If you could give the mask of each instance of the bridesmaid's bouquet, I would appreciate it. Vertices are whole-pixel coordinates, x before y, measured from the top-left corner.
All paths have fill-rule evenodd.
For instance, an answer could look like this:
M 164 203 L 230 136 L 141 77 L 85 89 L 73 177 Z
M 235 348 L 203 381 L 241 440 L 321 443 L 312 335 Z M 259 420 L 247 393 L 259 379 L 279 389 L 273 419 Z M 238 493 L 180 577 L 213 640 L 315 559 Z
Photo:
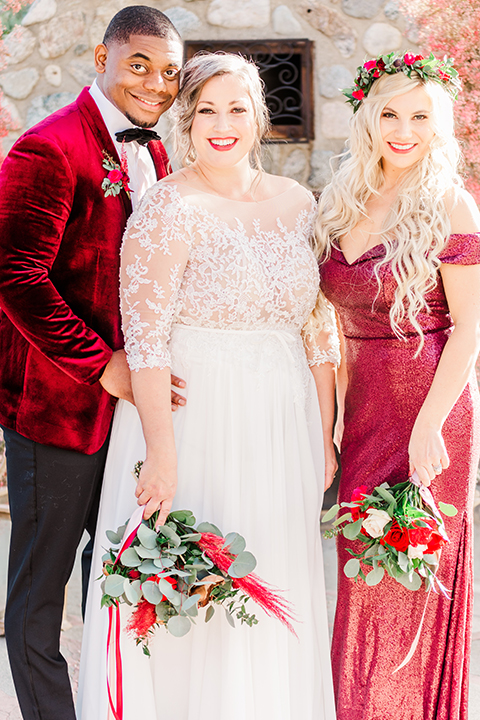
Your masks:
M 446 516 L 455 516 L 458 510 L 452 505 L 440 502 L 438 510 L 430 490 L 421 484 L 415 474 L 409 480 L 390 487 L 387 482 L 377 486 L 369 494 L 365 485 L 355 488 L 349 503 L 336 504 L 324 515 L 323 522 L 331 521 L 342 507 L 347 510 L 333 522 L 333 529 L 325 531 L 325 538 L 341 534 L 348 540 L 359 540 L 363 545 L 359 552 L 351 548 L 346 549 L 353 557 L 345 563 L 343 570 L 348 578 L 364 580 L 368 586 L 374 586 L 381 582 L 386 572 L 409 590 L 415 591 L 421 589 L 424 578 L 426 590 L 437 588 L 449 598 L 448 592 L 436 575 L 438 569 L 441 549 L 449 541 L 444 522 L 439 510 Z
M 142 519 L 143 511 L 141 506 L 128 523 L 114 531 L 107 531 L 107 537 L 116 548 L 111 547 L 103 558 L 102 605 L 112 609 L 123 603 L 135 606 L 126 629 L 149 656 L 148 640 L 158 626 L 162 626 L 172 635 L 180 637 L 188 633 L 199 613 L 199 608 L 206 608 L 205 621 L 209 622 L 218 606 L 223 606 L 227 620 L 233 627 L 235 618 L 251 627 L 258 622 L 254 614 L 249 613 L 245 607 L 251 598 L 269 615 L 278 618 L 294 635 L 292 607 L 252 572 L 256 565 L 256 558 L 245 549 L 245 539 L 235 531 L 224 536 L 214 524 L 204 522 L 196 526 L 196 519 L 190 510 L 171 511 L 165 525 L 155 528 L 158 512 L 147 521 Z M 141 463 L 134 470 L 138 476 Z

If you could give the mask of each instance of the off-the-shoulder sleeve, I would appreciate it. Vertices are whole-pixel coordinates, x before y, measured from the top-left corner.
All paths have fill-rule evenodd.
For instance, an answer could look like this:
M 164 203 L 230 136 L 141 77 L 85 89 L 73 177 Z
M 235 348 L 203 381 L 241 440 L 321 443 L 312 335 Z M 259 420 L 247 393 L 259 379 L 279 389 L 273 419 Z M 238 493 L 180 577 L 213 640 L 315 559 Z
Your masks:
M 326 363 L 331 363 L 339 367 L 341 360 L 340 340 L 333 306 L 323 298 L 324 302 L 322 310 L 322 320 L 320 323 L 311 317 L 304 328 L 303 334 L 308 363 L 310 367 L 317 366 Z
M 175 313 L 178 294 L 183 274 L 188 261 L 192 235 L 189 228 L 191 208 L 183 201 L 172 186 L 159 184 L 147 192 L 138 208 L 129 220 L 123 241 L 121 261 L 121 301 L 122 321 L 127 359 L 130 369 L 136 371 L 146 368 L 163 368 L 172 366 L 168 346 L 172 323 Z
M 438 257 L 442 263 L 451 264 L 467 265 L 480 264 L 480 233 L 474 233 L 470 234 L 451 234 L 444 248 Z

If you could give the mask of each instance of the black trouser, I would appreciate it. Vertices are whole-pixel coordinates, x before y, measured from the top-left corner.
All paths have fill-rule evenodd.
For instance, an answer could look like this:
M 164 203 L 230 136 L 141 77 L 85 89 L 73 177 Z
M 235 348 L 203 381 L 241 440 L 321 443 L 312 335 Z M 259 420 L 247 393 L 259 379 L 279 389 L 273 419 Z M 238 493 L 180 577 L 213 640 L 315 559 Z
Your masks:
M 108 442 L 93 456 L 39 444 L 25 438 L 12 430 L 4 429 L 10 510 L 12 522 L 5 629 L 9 658 L 18 699 L 24 720 L 76 720 L 66 661 L 59 650 L 65 588 L 73 567 L 77 548 L 85 528 L 93 538 L 98 508 L 98 499 L 105 462 Z

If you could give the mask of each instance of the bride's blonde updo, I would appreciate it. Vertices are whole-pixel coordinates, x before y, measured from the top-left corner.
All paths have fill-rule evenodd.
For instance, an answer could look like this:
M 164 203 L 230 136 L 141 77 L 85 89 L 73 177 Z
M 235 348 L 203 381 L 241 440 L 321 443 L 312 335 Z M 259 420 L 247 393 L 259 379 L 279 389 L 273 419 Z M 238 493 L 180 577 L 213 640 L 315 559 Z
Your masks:
M 462 185 L 457 169 L 460 156 L 459 147 L 454 135 L 453 98 L 440 83 L 398 73 L 393 75 L 385 74 L 373 83 L 369 93 L 351 120 L 351 132 L 346 152 L 339 157 L 339 167 L 320 199 L 316 233 L 315 249 L 318 257 L 324 259 L 328 258 L 332 243 L 337 244 L 341 237 L 352 230 L 367 215 L 366 203 L 370 196 L 377 195 L 384 181 L 382 166 L 382 140 L 380 125 L 382 112 L 392 98 L 420 86 L 427 92 L 432 102 L 431 120 L 434 136 L 427 154 L 405 173 L 398 194 L 385 219 L 379 239 L 386 246 L 386 256 L 376 264 L 375 272 L 380 286 L 380 270 L 387 264 L 391 265 L 397 285 L 393 304 L 390 310 L 390 323 L 397 337 L 403 337 L 402 324 L 408 319 L 420 336 L 420 349 L 423 345 L 423 334 L 417 319 L 419 311 L 428 309 L 425 296 L 436 284 L 439 264 L 438 256 L 451 232 L 445 198 L 450 199 L 452 188 Z
M 261 171 L 261 142 L 269 128 L 269 117 L 264 95 L 263 82 L 260 77 L 256 65 L 239 55 L 218 52 L 220 53 L 201 53 L 196 55 L 187 62 L 181 72 L 180 89 L 175 103 L 173 107 L 174 121 L 174 149 L 176 158 L 182 166 L 190 165 L 195 161 L 196 155 L 191 139 L 191 129 L 200 95 L 206 83 L 214 77 L 230 74 L 240 81 L 251 99 L 254 113 L 256 129 L 255 141 L 252 150 L 252 165 Z

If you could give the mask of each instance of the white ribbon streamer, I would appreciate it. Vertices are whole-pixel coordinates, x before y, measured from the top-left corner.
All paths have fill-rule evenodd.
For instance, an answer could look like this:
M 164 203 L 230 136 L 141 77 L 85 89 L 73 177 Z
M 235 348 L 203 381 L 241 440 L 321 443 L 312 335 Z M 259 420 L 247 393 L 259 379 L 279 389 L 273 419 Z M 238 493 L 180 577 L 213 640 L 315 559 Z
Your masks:
M 427 608 L 428 600 L 430 595 L 431 587 L 427 594 L 425 605 L 420 623 L 415 637 L 408 653 L 402 662 L 392 673 L 392 675 L 394 674 L 407 665 L 412 658 L 418 645 L 420 637 Z

